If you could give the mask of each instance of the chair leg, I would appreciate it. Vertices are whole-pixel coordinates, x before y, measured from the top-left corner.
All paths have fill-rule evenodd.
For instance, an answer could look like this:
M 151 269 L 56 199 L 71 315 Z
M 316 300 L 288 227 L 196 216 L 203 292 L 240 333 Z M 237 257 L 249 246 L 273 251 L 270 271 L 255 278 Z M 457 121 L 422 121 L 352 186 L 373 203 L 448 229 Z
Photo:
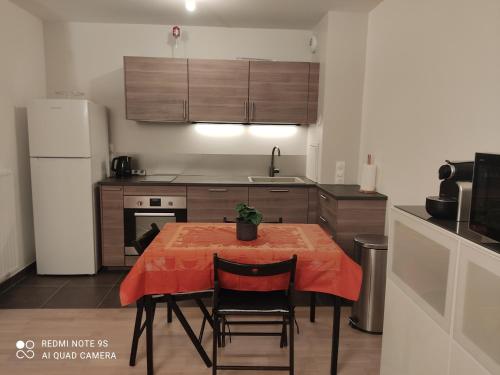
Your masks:
M 153 375 L 154 371 L 153 354 L 153 325 L 154 305 L 151 296 L 146 296 L 145 299 L 146 323 L 146 341 L 147 363 L 147 375 Z
M 315 322 L 316 303 L 316 294 L 315 292 L 311 292 L 310 295 L 310 322 Z
M 141 329 L 142 319 L 144 308 L 143 300 L 141 298 L 137 303 L 137 307 L 136 318 L 135 322 L 132 342 L 131 349 L 129 364 L 131 366 L 135 366 L 136 362 L 136 358 L 139 339 L 141 335 Z
M 171 300 L 170 303 L 177 318 L 181 324 L 185 331 L 188 336 L 197 350 L 202 359 L 205 363 L 207 367 L 212 366 L 212 363 L 200 342 L 199 342 L 197 337 L 190 326 L 182 312 L 178 306 L 175 301 Z
M 221 320 L 222 328 L 221 342 L 221 346 L 224 347 L 226 346 L 226 324 L 227 324 L 225 316 L 223 316 Z
M 289 351 L 290 349 L 289 357 L 290 375 L 294 375 L 294 329 L 295 329 L 294 325 L 295 317 L 293 312 L 292 311 L 289 315 L 289 322 L 288 320 L 289 326 Z
M 282 334 L 280 344 L 280 348 L 287 347 L 288 345 L 287 332 L 287 328 L 286 315 L 284 315 L 283 318 Z
M 170 303 L 168 301 L 167 304 L 167 323 L 171 323 L 172 321 L 172 307 Z
M 206 321 L 208 321 L 209 325 L 213 328 L 213 322 L 212 317 L 210 313 L 203 302 L 200 298 L 196 298 L 195 301 L 202 312 Z
M 219 326 L 219 320 L 218 316 L 214 313 L 213 338 L 213 343 L 212 364 L 212 375 L 216 375 L 217 373 L 217 349 L 220 343 Z

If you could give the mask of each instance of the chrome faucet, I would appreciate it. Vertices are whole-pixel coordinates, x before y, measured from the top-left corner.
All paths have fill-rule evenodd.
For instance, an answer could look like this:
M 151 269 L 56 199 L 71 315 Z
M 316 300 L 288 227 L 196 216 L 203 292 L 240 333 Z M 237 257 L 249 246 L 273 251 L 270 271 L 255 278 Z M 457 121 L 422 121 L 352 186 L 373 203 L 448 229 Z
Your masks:
M 274 162 L 275 158 L 275 151 L 277 150 L 279 157 L 281 154 L 280 149 L 278 146 L 274 146 L 272 150 L 271 159 L 271 164 L 269 168 L 269 177 L 274 177 L 275 174 L 280 172 L 278 168 L 275 168 Z

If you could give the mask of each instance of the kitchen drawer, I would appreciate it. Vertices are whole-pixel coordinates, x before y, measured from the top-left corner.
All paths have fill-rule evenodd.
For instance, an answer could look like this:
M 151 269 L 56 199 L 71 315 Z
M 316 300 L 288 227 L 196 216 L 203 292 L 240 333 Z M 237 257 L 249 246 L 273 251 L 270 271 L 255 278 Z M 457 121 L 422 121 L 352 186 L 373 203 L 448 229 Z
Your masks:
M 186 196 L 186 186 L 182 185 L 176 186 L 124 186 L 124 195 L 149 196 Z
M 319 190 L 318 195 L 318 223 L 332 235 L 336 230 L 337 214 L 337 200 L 325 193 Z
M 248 203 L 248 187 L 212 186 L 189 186 L 187 189 L 187 198 L 188 222 L 222 222 L 224 217 L 226 217 L 231 220 L 235 219 L 236 213 L 235 208 L 238 203 Z
M 283 222 L 287 223 L 307 223 L 308 217 L 308 188 L 298 187 L 249 187 L 249 204 L 262 212 L 264 217 L 263 222 L 277 221 L 279 217 L 283 217 Z

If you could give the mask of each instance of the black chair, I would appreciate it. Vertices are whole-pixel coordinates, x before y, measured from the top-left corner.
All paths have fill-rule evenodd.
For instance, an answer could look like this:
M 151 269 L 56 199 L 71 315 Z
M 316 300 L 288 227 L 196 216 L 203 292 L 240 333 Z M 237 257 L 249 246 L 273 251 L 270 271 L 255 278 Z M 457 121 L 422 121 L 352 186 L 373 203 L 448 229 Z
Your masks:
M 153 304 L 152 307 L 153 320 L 157 303 L 167 303 L 168 308 L 167 321 L 169 324 L 172 320 L 172 311 L 174 312 L 195 347 L 207 366 L 211 367 L 211 361 L 202 346 L 201 341 L 207 320 L 213 328 L 213 320 L 201 298 L 212 297 L 213 291 L 200 291 L 202 292 L 184 293 L 178 293 L 166 295 L 153 295 L 151 299 Z M 196 336 L 193 331 L 177 303 L 184 300 L 194 300 L 202 312 L 204 316 L 199 337 Z M 141 298 L 137 303 L 137 308 L 129 365 L 135 367 L 138 342 L 146 326 L 146 322 L 142 323 L 142 318 L 144 310 L 144 304 Z M 157 225 L 153 223 L 150 230 L 132 243 L 139 255 L 142 255 L 160 231 Z
M 316 310 L 316 293 L 314 292 L 310 292 L 310 322 L 315 322 Z M 265 223 L 269 223 L 278 224 L 283 223 L 283 218 L 279 217 L 277 221 L 263 222 Z M 231 221 L 226 218 L 228 217 L 223 217 L 223 222 L 226 223 L 235 223 L 235 221 Z
M 214 329 L 213 342 L 213 375 L 217 375 L 217 370 L 246 370 L 269 371 L 289 371 L 290 375 L 294 373 L 294 327 L 295 317 L 292 297 L 294 288 L 296 263 L 297 259 L 296 254 L 289 260 L 268 264 L 243 264 L 221 259 L 215 253 L 214 258 L 214 287 L 213 310 Z M 231 336 L 280 336 L 283 342 L 283 329 L 289 328 L 289 366 L 258 366 L 236 365 L 219 365 L 217 361 L 218 338 L 228 335 L 220 327 L 222 322 L 229 316 L 273 316 L 282 317 L 282 320 L 250 321 L 246 320 L 238 321 L 231 321 L 231 324 L 271 324 L 283 326 L 281 332 L 232 332 Z M 236 275 L 252 277 L 273 276 L 284 274 L 289 274 L 288 289 L 268 292 L 248 291 L 238 291 L 224 288 L 219 281 L 219 271 Z

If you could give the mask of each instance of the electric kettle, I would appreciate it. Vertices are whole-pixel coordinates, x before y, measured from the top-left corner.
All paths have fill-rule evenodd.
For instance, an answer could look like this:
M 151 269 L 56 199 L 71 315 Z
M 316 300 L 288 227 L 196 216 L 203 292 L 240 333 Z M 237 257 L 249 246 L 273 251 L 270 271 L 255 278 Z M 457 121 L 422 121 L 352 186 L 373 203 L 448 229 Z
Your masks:
M 127 156 L 120 156 L 113 159 L 111 165 L 111 169 L 114 173 L 116 178 L 117 177 L 127 177 L 131 176 L 131 157 Z

